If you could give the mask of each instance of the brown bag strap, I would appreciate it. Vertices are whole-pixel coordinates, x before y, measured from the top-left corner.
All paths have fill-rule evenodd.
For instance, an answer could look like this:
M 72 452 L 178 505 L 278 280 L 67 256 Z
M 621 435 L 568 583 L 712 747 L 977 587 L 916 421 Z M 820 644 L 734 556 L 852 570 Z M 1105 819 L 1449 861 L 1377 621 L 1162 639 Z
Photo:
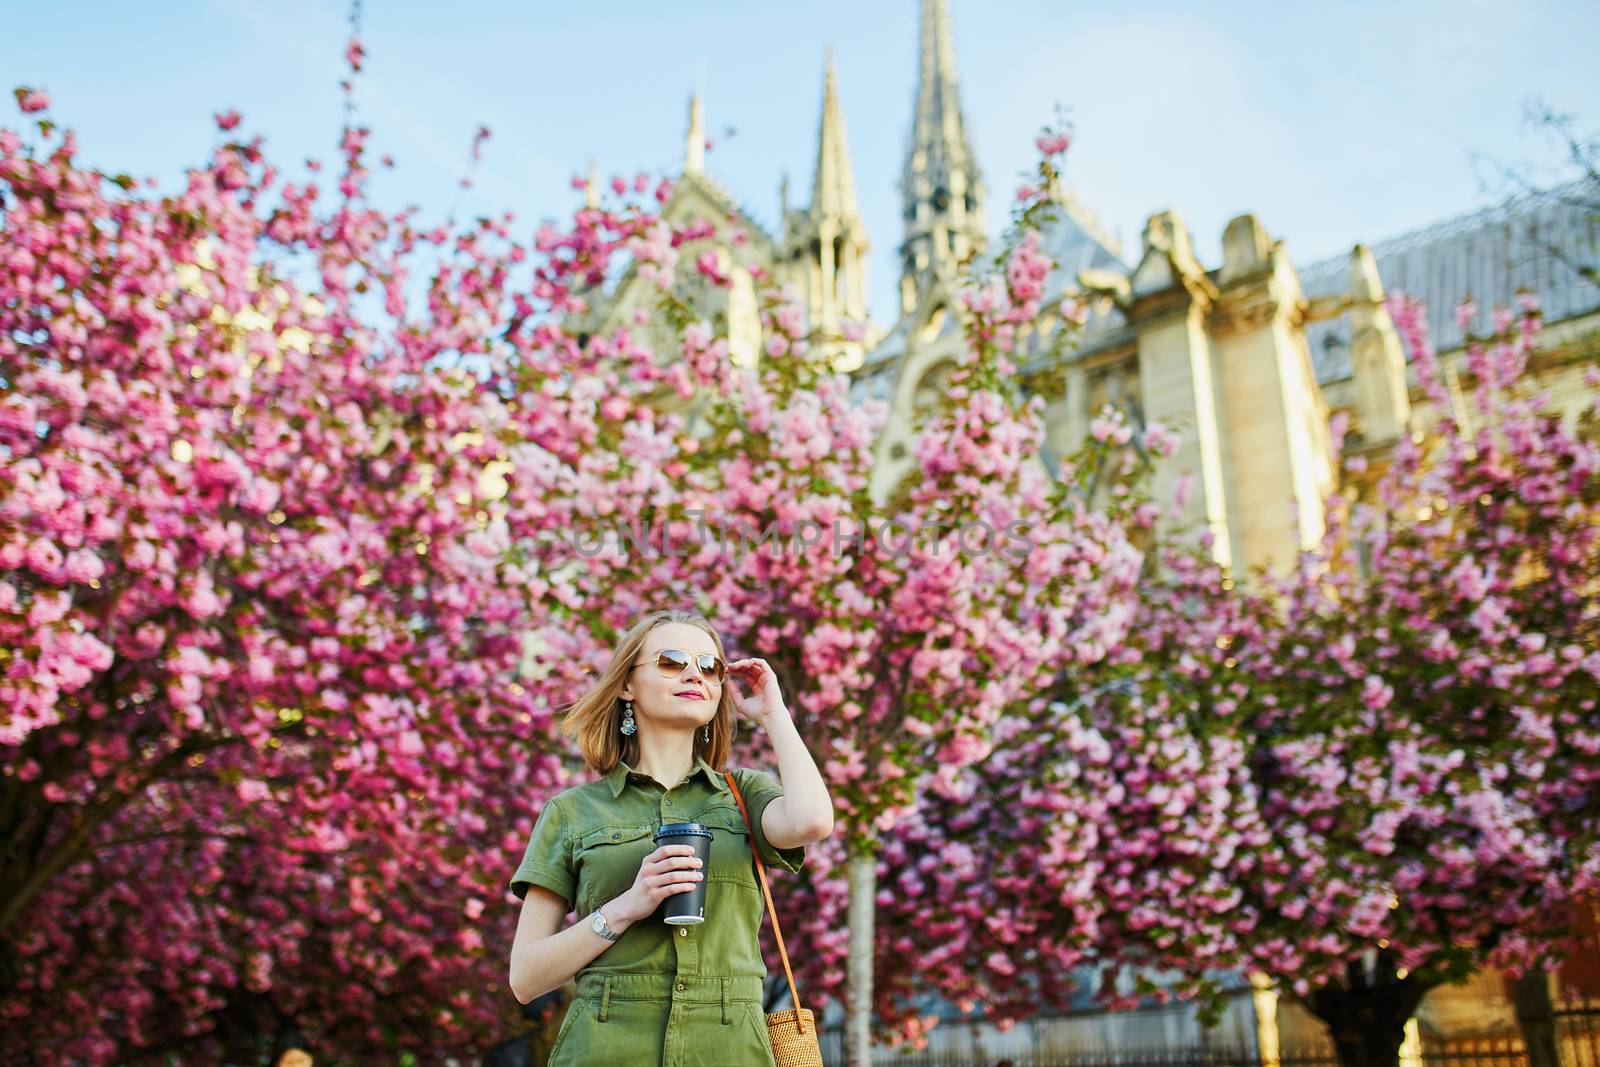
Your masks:
M 765 868 L 760 855 L 759 843 L 743 800 L 731 772 L 723 772 L 724 777 L 732 791 L 746 825 L 750 831 L 752 852 L 768 915 L 770 916 L 777 944 L 796 1013 L 796 1021 L 800 1032 L 804 1032 L 804 1021 L 799 1011 L 801 1007 L 792 971 L 773 902 Z

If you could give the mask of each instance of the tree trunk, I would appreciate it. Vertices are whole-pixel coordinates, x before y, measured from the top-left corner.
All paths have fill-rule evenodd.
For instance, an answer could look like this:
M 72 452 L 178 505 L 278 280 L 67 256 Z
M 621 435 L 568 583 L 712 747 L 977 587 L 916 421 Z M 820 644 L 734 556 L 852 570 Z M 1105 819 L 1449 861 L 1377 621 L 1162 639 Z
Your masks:
M 849 935 L 847 964 L 846 1067 L 871 1067 L 871 1026 L 873 988 L 876 856 L 869 848 L 859 851 L 852 849 L 847 860 L 848 888 L 849 892 L 848 919 Z
M 225 995 L 225 1003 L 212 1014 L 215 1035 L 224 1047 L 224 1064 L 229 1067 L 258 1067 L 266 1038 L 275 1028 L 274 1010 L 268 997 L 241 986 L 233 986 Z
M 65 816 L 52 811 L 50 818 L 71 818 L 63 830 L 39 819 L 35 813 L 8 820 L 0 837 L 0 853 L 6 858 L 0 872 L 0 934 L 6 934 L 24 918 L 25 910 L 59 874 L 88 858 L 93 853 L 95 832 L 104 824 L 116 818 L 125 806 L 141 802 L 146 787 L 181 772 L 182 765 L 193 755 L 245 742 L 240 735 L 202 736 L 183 744 L 143 767 L 135 782 L 125 790 L 106 789 Z
M 1396 1067 L 1406 1024 L 1432 984 L 1424 984 L 1413 977 L 1399 978 L 1392 952 L 1378 950 L 1371 962 L 1356 960 L 1347 964 L 1345 982 L 1321 987 L 1307 999 L 1307 1007 L 1327 1025 L 1343 1067 Z
M 1515 983 L 1513 996 L 1516 1014 L 1523 1036 L 1530 1067 L 1561 1067 L 1555 1031 L 1554 1009 L 1549 994 L 1547 973 L 1541 969 L 1534 969 Z

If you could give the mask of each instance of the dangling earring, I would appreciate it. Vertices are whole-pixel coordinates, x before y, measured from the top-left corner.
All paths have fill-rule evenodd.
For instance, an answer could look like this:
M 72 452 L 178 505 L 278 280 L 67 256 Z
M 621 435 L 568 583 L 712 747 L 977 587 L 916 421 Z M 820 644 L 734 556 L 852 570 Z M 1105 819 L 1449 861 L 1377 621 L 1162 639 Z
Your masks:
M 709 743 L 710 739 L 709 728 L 710 724 L 708 722 L 703 730 L 702 737 L 705 742 Z
M 623 735 L 630 736 L 634 734 L 637 728 L 633 716 L 632 701 L 624 701 L 625 715 L 620 727 L 620 731 Z

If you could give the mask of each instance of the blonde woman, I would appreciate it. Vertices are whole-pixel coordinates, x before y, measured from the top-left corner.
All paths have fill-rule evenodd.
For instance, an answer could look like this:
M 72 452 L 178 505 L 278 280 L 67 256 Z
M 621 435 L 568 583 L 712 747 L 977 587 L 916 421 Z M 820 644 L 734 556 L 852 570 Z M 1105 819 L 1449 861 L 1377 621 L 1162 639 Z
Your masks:
M 550 1054 L 550 1067 L 659 1065 L 665 1067 L 774 1064 L 761 997 L 766 970 L 757 938 L 765 907 L 753 867 L 751 835 L 723 776 L 738 715 L 759 725 L 771 743 L 781 782 L 754 768 L 734 770 L 764 863 L 796 873 L 804 863 L 804 846 L 831 834 L 834 813 L 826 786 L 791 718 L 774 673 L 761 658 L 728 663 L 721 639 L 703 615 L 666 609 L 646 615 L 626 632 L 598 683 L 570 707 L 561 724 L 598 780 L 563 791 L 544 804 L 510 888 L 523 902 L 511 955 L 510 986 L 523 1004 L 575 977 L 577 992 Z M 709 862 L 703 868 L 689 845 L 653 843 L 655 829 L 674 822 L 702 822 L 712 834 Z M 706 885 L 704 923 L 671 926 L 656 915 L 664 899 Z M 564 918 L 574 910 L 580 920 L 563 928 Z

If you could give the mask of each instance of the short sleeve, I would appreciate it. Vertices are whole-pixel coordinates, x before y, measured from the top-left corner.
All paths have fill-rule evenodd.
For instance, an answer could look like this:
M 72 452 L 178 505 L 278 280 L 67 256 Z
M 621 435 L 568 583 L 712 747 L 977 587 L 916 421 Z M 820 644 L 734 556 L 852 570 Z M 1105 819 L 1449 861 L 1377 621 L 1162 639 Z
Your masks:
M 764 811 L 772 801 L 783 795 L 783 788 L 773 777 L 757 769 L 745 768 L 735 771 L 738 785 L 749 815 L 751 826 L 759 845 L 761 858 L 770 867 L 778 867 L 796 874 L 805 863 L 805 850 L 803 846 L 775 850 L 767 839 L 762 823 Z
M 575 877 L 565 815 L 558 798 L 552 797 L 545 804 L 539 815 L 522 859 L 510 882 L 510 891 L 520 899 L 525 899 L 528 885 L 535 884 L 545 887 L 570 902 L 574 899 Z

